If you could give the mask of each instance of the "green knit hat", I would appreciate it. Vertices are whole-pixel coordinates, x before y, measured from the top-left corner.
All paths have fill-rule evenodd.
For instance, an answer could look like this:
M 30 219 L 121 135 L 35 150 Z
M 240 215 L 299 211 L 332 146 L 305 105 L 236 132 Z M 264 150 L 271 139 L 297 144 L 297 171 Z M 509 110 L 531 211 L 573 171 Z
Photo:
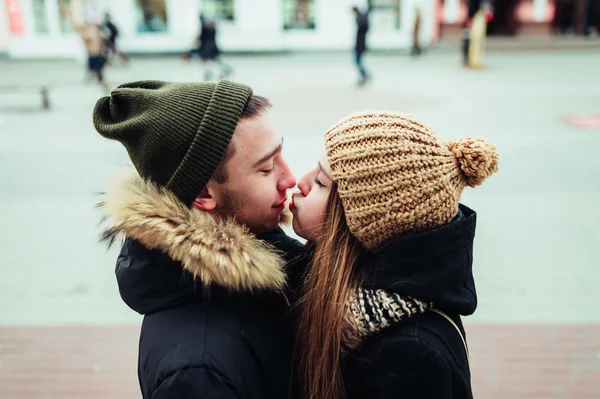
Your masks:
M 223 80 L 218 83 L 174 83 L 158 81 L 142 81 L 127 83 L 119 86 L 111 94 L 98 100 L 93 115 L 95 128 L 102 136 L 121 142 L 126 148 L 132 161 L 140 176 L 168 189 L 189 207 L 209 181 L 225 154 L 234 131 L 253 90 L 247 86 Z

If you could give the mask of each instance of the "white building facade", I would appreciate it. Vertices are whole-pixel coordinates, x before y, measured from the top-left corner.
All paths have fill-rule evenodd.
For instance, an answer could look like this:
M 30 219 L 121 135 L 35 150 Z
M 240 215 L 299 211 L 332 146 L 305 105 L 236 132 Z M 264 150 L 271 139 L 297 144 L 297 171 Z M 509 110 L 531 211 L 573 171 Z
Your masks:
M 540 23 L 549 22 L 552 18 L 552 13 L 554 10 L 554 2 L 551 0 L 521 0 L 517 7 L 516 13 L 518 19 L 522 22 L 529 22 Z M 465 20 L 467 12 L 467 0 L 444 0 L 441 7 L 443 11 L 442 22 L 446 24 L 461 24 Z
M 71 19 L 99 21 L 105 12 L 109 12 L 119 31 L 119 46 L 123 51 L 131 53 L 172 53 L 181 52 L 191 47 L 199 31 L 199 15 L 202 10 L 208 17 L 218 19 L 218 43 L 224 52 L 252 51 L 351 50 L 355 39 L 356 25 L 350 9 L 355 5 L 364 10 L 371 6 L 368 46 L 373 49 L 407 49 L 412 43 L 414 20 L 417 7 L 421 10 L 420 41 L 426 46 L 434 40 L 438 27 L 438 0 L 0 0 L 0 52 L 12 58 L 68 58 L 82 56 L 82 43 L 73 30 Z

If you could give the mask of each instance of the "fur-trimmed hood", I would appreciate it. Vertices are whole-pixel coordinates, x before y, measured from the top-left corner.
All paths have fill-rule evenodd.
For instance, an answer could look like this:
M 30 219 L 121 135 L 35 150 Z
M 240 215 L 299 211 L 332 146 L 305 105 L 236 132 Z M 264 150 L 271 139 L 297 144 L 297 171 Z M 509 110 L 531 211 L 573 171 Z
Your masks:
M 109 223 L 103 234 L 103 238 L 111 242 L 118 238 L 132 238 L 150 250 L 159 250 L 167 254 L 173 260 L 181 262 L 183 269 L 189 272 L 204 285 L 216 284 L 230 291 L 281 290 L 285 287 L 286 279 L 284 268 L 284 262 L 272 246 L 258 239 L 233 219 L 214 218 L 207 213 L 195 208 L 188 208 L 172 194 L 166 190 L 141 178 L 134 169 L 120 172 L 111 182 L 101 205 L 105 212 L 105 220 Z

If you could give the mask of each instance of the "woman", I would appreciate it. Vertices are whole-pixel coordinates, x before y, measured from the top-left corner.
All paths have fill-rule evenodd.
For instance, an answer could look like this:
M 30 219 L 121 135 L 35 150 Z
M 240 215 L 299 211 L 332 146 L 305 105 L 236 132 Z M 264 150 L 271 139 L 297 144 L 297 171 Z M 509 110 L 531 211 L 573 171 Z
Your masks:
M 361 113 L 344 119 L 325 134 L 326 155 L 317 166 L 300 180 L 290 208 L 294 215 L 293 225 L 296 232 L 314 245 L 314 259 L 305 283 L 299 330 L 300 373 L 305 397 L 318 399 L 357 398 L 472 398 L 467 348 L 460 316 L 472 314 L 477 306 L 471 265 L 476 214 L 458 202 L 464 186 L 476 187 L 497 170 L 499 157 L 495 146 L 481 139 L 467 138 L 445 143 L 428 127 L 415 119 L 392 113 Z

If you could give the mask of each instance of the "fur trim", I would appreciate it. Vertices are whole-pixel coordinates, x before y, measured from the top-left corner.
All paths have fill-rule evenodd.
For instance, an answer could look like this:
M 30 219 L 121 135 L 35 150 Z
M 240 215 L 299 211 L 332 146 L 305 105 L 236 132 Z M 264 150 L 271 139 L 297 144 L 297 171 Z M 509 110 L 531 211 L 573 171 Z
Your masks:
M 284 269 L 284 262 L 270 245 L 252 235 L 247 228 L 240 225 L 233 219 L 213 218 L 210 214 L 195 208 L 188 208 L 167 190 L 143 179 L 133 169 L 116 175 L 105 195 L 105 201 L 99 205 L 105 210 L 105 219 L 109 224 L 102 237 L 112 243 L 115 239 L 125 236 L 137 240 L 150 249 L 158 249 L 164 251 L 173 259 L 181 262 L 183 267 L 206 285 L 217 284 L 233 291 L 250 291 L 260 289 L 283 290 L 286 280 Z

